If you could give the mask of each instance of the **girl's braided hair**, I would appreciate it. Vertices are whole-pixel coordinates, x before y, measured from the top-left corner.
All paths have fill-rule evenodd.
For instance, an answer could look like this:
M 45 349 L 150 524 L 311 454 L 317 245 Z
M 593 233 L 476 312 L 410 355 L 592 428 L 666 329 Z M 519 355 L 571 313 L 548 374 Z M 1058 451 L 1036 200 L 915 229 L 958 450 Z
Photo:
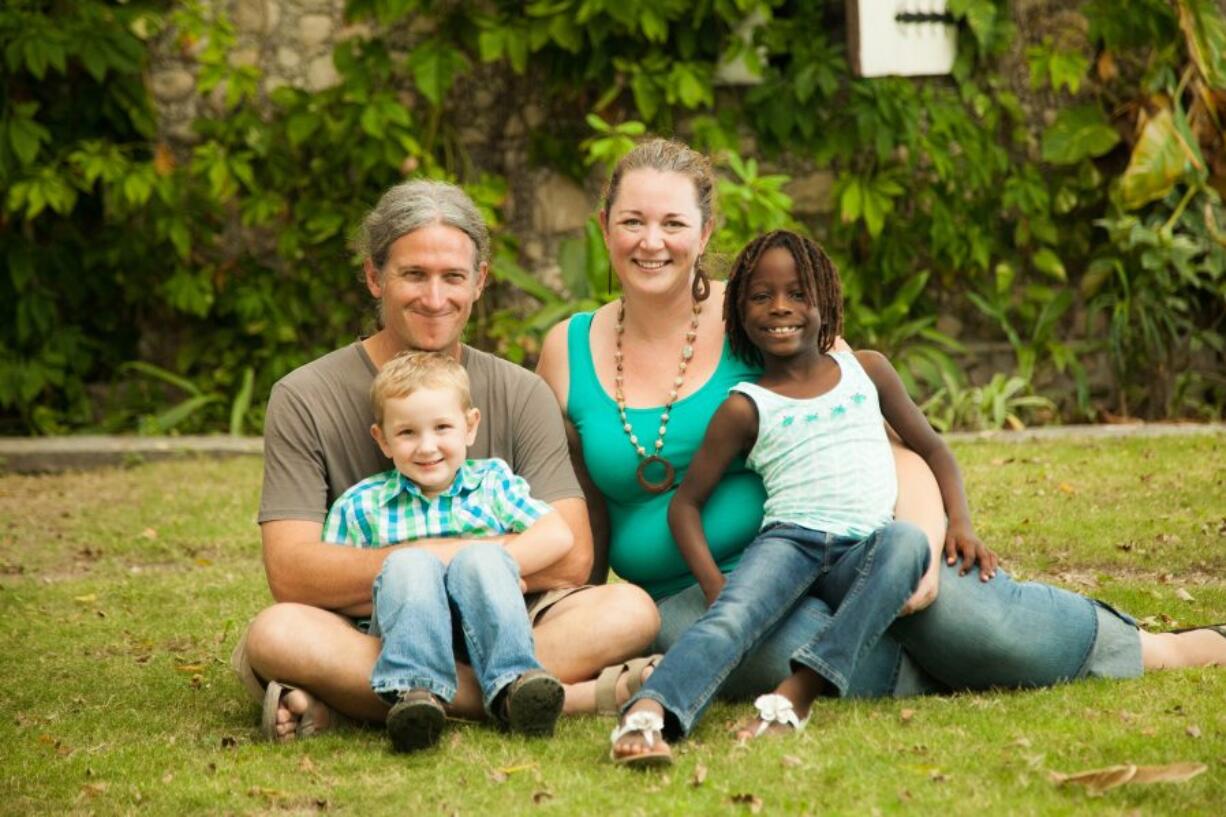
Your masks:
M 821 323 L 818 334 L 818 347 L 821 352 L 828 351 L 843 328 L 842 288 L 837 269 L 823 249 L 813 240 L 787 230 L 777 230 L 754 239 L 737 256 L 728 277 L 723 312 L 726 333 L 733 353 L 748 364 L 762 365 L 761 351 L 751 342 L 742 321 L 751 277 L 761 258 L 769 250 L 782 247 L 790 253 L 794 261 L 806 303 L 817 308 Z

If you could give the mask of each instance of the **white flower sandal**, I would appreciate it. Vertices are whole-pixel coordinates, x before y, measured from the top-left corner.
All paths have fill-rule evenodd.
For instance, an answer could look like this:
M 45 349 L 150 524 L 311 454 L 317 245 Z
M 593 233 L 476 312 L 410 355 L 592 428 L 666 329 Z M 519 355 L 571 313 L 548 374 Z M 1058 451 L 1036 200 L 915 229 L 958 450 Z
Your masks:
M 752 734 L 755 739 L 764 735 L 773 724 L 779 724 L 790 727 L 795 732 L 803 731 L 809 720 L 809 716 L 802 720 L 798 718 L 792 702 L 783 695 L 773 693 L 759 696 L 753 703 L 757 711 L 757 725 Z
M 616 764 L 636 768 L 645 768 L 671 765 L 673 760 L 670 748 L 663 738 L 664 722 L 660 715 L 650 712 L 640 711 L 628 714 L 624 721 L 612 731 L 610 738 L 610 757 Z M 633 754 L 617 755 L 615 750 L 618 743 L 622 738 L 636 733 L 640 734 L 646 751 Z

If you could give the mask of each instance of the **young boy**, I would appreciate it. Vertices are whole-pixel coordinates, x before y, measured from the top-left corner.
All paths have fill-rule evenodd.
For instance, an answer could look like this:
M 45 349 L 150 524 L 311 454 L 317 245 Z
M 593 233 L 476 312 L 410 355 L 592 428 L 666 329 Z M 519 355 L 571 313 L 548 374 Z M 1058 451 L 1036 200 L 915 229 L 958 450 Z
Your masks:
M 396 468 L 361 481 L 340 496 L 326 516 L 323 540 L 360 547 L 393 547 L 373 585 L 370 632 L 383 640 L 371 677 L 371 689 L 392 706 L 385 721 L 394 748 L 400 752 L 424 748 L 437 742 L 445 721 L 443 704 L 452 701 L 457 689 L 455 643 L 466 652 L 481 690 L 486 713 L 513 731 L 528 735 L 551 735 L 563 704 L 563 685 L 536 662 L 531 628 L 521 593 L 520 576 L 552 564 L 574 544 L 570 529 L 550 505 L 530 497 L 528 484 L 499 459 L 466 460 L 467 448 L 474 441 L 481 415 L 472 404 L 467 373 L 457 361 L 442 354 L 415 352 L 396 357 L 379 372 L 370 391 L 376 420 L 370 432 Z M 434 537 L 481 539 L 446 558 L 412 543 Z M 518 533 L 510 542 L 500 535 Z

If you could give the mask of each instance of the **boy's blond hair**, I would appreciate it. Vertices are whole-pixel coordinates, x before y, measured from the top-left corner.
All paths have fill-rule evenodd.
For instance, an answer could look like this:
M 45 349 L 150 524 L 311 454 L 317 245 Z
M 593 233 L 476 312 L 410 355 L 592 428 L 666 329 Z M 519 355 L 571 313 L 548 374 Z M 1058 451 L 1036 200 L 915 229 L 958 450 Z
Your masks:
M 467 412 L 473 408 L 471 396 L 469 376 L 461 364 L 452 357 L 438 352 L 413 351 L 400 354 L 387 363 L 380 371 L 373 382 L 370 393 L 376 425 L 383 426 L 385 402 L 389 399 L 407 397 L 421 388 L 451 388 L 457 393 L 463 410 Z

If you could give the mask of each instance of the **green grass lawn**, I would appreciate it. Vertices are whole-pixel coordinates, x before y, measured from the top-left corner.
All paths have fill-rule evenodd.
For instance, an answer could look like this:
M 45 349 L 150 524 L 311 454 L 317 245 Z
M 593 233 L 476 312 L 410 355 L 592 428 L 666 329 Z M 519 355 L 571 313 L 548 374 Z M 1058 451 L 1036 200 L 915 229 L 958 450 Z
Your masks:
M 255 522 L 261 463 L 249 459 L 191 460 L 58 476 L 0 476 L 0 813 L 5 814 L 520 814 L 1217 814 L 1226 813 L 1226 670 L 1170 672 L 1131 682 L 1095 681 L 1036 691 L 825 704 L 803 735 L 737 749 L 725 732 L 744 707 L 716 705 L 668 773 L 638 773 L 613 767 L 606 758 L 610 719 L 581 718 L 564 722 L 552 742 L 509 738 L 481 726 L 455 726 L 439 751 L 394 757 L 377 729 L 340 733 L 281 747 L 258 742 L 258 710 L 233 679 L 225 662 L 243 624 L 270 599 L 262 573 Z M 1226 435 L 1098 441 L 958 444 L 979 531 L 1014 573 L 1094 594 L 1159 627 L 1226 620 Z M 1080 789 L 1054 786 L 1048 775 L 1123 763 L 1162 764 L 1180 761 L 1207 763 L 1209 771 L 1186 783 L 1121 787 L 1092 800 Z

